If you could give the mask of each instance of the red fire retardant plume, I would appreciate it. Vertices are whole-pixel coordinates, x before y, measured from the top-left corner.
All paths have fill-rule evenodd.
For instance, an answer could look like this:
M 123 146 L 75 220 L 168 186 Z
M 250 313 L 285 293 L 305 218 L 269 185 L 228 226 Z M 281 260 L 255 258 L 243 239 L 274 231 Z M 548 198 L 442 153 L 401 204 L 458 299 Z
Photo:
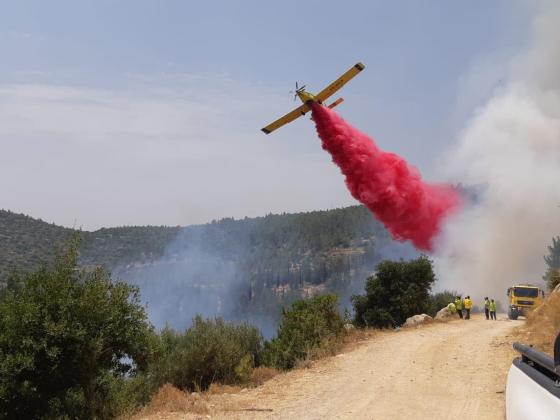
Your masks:
M 340 168 L 346 178 L 345 182 L 353 197 L 365 205 L 385 226 L 396 240 L 410 240 L 419 250 L 432 251 L 434 238 L 439 234 L 443 219 L 460 206 L 460 194 L 450 186 L 424 183 L 417 169 L 395 154 L 381 151 L 373 140 L 348 124 L 332 110 L 318 104 L 312 104 L 312 114 L 318 134 L 322 141 L 322 147 L 332 155 L 333 160 Z

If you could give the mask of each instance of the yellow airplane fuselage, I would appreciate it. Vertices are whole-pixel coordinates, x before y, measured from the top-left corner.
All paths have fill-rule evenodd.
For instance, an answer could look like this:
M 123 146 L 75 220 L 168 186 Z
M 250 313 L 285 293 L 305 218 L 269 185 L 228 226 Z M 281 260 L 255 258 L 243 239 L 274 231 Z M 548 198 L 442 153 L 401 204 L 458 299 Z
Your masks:
M 316 96 L 311 93 L 304 90 L 300 90 L 302 91 L 297 91 L 297 94 L 299 98 L 304 104 L 308 104 L 311 102 L 316 102 L 320 103 L 322 102 L 318 100 Z

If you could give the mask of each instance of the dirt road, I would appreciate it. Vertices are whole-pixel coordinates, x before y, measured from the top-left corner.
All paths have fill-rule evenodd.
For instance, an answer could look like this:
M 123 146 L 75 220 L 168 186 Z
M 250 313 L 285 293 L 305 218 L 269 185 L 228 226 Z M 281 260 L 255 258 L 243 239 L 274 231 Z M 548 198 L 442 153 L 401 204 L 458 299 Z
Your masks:
M 397 332 L 380 332 L 351 351 L 317 362 L 310 369 L 301 369 L 277 376 L 260 387 L 228 395 L 214 395 L 209 400 L 211 418 L 290 419 L 445 419 L 449 418 L 472 419 L 502 419 L 504 415 L 504 394 L 506 375 L 513 356 L 511 329 L 523 321 L 514 322 L 503 319 L 493 322 L 477 317 L 468 321 L 454 321 L 447 323 L 436 323 L 416 329 L 403 329 Z M 166 418 L 187 418 L 183 416 Z

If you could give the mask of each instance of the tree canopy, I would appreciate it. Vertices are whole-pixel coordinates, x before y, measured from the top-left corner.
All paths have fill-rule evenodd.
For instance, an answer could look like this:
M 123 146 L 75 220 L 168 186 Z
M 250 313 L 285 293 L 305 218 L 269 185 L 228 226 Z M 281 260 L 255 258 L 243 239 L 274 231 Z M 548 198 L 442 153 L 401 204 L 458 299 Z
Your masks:
M 418 258 L 408 261 L 395 261 L 385 260 L 378 264 L 374 275 L 367 279 L 365 289 L 366 295 L 356 295 L 352 297 L 355 313 L 355 322 L 358 326 L 393 327 L 403 324 L 408 317 L 428 311 L 430 302 L 430 291 L 433 284 L 436 280 L 431 261 L 426 255 Z
M 77 269 L 77 246 L 72 246 L 70 250 L 59 256 L 52 268 L 43 267 L 19 279 L 0 301 L 0 418 L 59 418 L 63 414 L 72 418 L 110 417 L 113 379 L 133 375 L 145 368 L 150 357 L 155 335 L 148 321 L 136 288 L 121 282 L 112 282 L 107 272 L 100 268 L 89 271 Z

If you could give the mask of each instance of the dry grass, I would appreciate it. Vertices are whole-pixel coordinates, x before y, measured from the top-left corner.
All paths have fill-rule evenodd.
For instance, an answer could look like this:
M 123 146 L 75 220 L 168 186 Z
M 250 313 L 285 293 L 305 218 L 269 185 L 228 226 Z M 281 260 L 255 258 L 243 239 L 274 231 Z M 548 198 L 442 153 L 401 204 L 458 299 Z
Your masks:
M 525 343 L 531 344 L 538 349 L 552 355 L 552 348 L 554 340 L 560 329 L 560 293 L 551 293 L 545 300 L 541 306 L 537 308 L 528 316 L 526 324 L 518 329 L 516 339 Z
M 242 388 L 240 386 L 234 385 L 227 385 L 216 383 L 212 383 L 208 389 L 205 393 L 205 394 L 212 395 L 231 394 L 235 394 L 239 392 Z
M 307 369 L 313 367 L 313 362 L 322 359 L 336 355 L 344 346 L 344 342 L 346 333 L 343 335 L 323 340 L 319 346 L 315 347 L 309 347 L 305 353 L 306 353 L 305 359 L 298 359 L 294 367 L 296 369 Z
M 370 328 L 357 328 L 346 332 L 343 338 L 342 345 L 340 350 L 343 352 L 348 352 L 353 350 L 358 347 L 366 341 L 379 334 L 381 330 Z
M 379 334 L 380 330 L 371 328 L 356 328 L 345 332 L 342 336 L 325 341 L 321 346 L 308 350 L 306 359 L 301 359 L 296 362 L 295 369 L 308 369 L 314 366 L 312 362 L 334 356 L 340 353 L 345 353 L 351 351 L 378 334 Z
M 152 398 L 149 404 L 131 419 L 141 419 L 154 414 L 170 413 L 174 413 L 178 412 L 183 413 L 208 414 L 209 410 L 205 400 L 199 393 L 188 394 L 176 388 L 170 384 L 164 384 Z
M 254 369 L 252 373 L 251 379 L 251 383 L 255 386 L 259 386 L 263 384 L 274 377 L 279 374 L 278 370 L 274 368 L 263 366 L 261 366 Z

